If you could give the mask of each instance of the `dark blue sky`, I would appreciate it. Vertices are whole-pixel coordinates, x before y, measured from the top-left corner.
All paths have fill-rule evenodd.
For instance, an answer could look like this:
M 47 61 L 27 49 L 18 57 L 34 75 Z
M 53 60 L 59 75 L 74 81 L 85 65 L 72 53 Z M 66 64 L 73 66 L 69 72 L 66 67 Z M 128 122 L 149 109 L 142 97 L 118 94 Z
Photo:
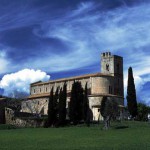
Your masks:
M 0 0 L 0 64 L 1 62 L 0 73 L 1 78 L 7 74 L 14 73 L 26 69 L 32 69 L 36 70 L 38 69 L 50 75 L 52 79 L 71 76 L 100 71 L 100 53 L 104 51 L 110 51 L 114 54 L 124 56 L 124 61 L 125 85 L 126 87 L 127 73 L 128 66 L 132 66 L 135 77 L 138 99 L 150 104 L 150 96 L 148 93 L 150 85 L 150 39 L 150 0 L 144 0 L 87 0 L 85 1 L 77 0 L 5 0 Z

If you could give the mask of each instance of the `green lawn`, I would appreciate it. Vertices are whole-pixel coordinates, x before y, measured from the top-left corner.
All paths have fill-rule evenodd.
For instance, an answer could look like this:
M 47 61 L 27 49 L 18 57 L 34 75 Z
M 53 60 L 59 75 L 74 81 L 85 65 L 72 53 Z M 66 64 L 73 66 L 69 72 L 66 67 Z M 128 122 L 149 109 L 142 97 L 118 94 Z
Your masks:
M 91 127 L 82 127 L 84 126 L 76 127 L 54 128 L 34 128 L 14 129 L 8 129 L 2 130 L 2 128 L 0 125 L 0 150 L 56 150 L 108 150 L 131 150 L 129 149 L 136 150 L 150 150 L 150 124 L 142 122 L 123 122 L 125 123 L 121 123 L 113 124 L 113 126 L 110 130 L 106 131 L 101 130 L 102 126 L 103 125 L 94 125 Z M 119 127 L 122 126 L 122 128 Z M 118 127 L 118 129 L 115 128 Z

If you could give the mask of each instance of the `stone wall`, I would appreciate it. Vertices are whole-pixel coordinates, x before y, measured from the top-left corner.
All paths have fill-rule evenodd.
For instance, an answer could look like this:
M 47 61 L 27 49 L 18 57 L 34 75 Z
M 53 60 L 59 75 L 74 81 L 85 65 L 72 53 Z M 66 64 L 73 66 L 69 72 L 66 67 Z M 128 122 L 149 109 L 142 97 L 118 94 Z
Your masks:
M 36 98 L 38 99 L 26 100 L 28 101 L 23 101 L 21 107 L 21 112 L 25 112 L 39 114 L 43 114 L 43 115 L 45 114 L 46 115 L 48 111 L 48 104 L 49 98 Z
M 17 116 L 15 111 L 9 108 L 5 108 L 5 123 L 8 124 L 14 125 L 18 127 L 43 127 L 45 122 L 44 121 L 43 119 L 33 118 L 31 118 L 32 114 L 29 114 L 28 117 L 23 117 L 27 115 L 27 114 L 17 112 L 19 113 L 19 117 Z
M 91 92 L 91 94 L 114 94 L 114 89 L 113 91 L 114 87 L 114 77 L 110 76 L 106 77 L 108 76 L 104 77 L 92 77 Z M 112 92 L 108 89 L 111 87 L 112 88 Z

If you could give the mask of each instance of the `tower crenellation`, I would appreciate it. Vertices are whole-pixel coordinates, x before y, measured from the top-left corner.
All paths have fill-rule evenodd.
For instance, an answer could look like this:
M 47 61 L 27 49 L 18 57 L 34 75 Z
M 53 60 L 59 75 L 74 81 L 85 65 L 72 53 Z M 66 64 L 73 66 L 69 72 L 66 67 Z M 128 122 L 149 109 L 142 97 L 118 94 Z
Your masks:
M 115 95 L 124 95 L 123 90 L 124 90 L 123 87 L 123 58 L 120 56 L 115 55 L 111 55 L 111 53 L 109 52 L 104 52 L 106 53 L 102 53 L 101 56 L 101 73 L 106 74 L 108 74 L 114 76 L 114 84 L 115 86 L 113 90 Z

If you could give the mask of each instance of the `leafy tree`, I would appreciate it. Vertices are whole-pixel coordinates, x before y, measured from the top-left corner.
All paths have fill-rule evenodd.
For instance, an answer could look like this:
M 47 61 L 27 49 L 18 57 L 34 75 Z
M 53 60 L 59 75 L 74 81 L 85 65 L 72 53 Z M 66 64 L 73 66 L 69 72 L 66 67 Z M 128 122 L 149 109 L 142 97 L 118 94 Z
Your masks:
M 88 93 L 87 83 L 86 82 L 84 94 L 83 107 L 83 116 L 84 122 L 88 125 L 86 126 L 90 126 L 90 120 L 89 107 Z
M 138 103 L 137 105 L 138 111 L 137 120 L 142 121 L 147 121 L 148 119 L 148 110 L 149 112 L 148 108 L 149 109 L 147 105 L 146 107 L 146 105 L 142 103 Z
M 115 99 L 106 97 L 107 96 L 104 96 L 101 103 L 100 111 L 102 116 L 103 116 L 104 120 L 104 129 L 105 129 L 107 130 L 110 126 L 110 122 L 112 118 L 113 118 L 113 119 L 117 117 L 119 110 L 117 102 L 116 103 Z
M 60 90 L 59 103 L 59 125 L 61 126 L 65 125 L 66 119 L 66 108 L 67 94 L 67 87 L 66 82 L 63 87 L 63 91 L 62 89 Z
M 54 99 L 53 92 L 53 86 L 50 93 L 50 94 L 48 106 L 48 127 L 50 127 L 53 123 L 54 118 L 53 120 L 54 117 L 54 113 L 53 100 Z
M 132 69 L 132 67 L 129 67 L 128 72 L 128 79 L 127 94 L 127 104 L 129 112 L 132 118 L 136 117 L 137 115 L 137 108 L 136 93 L 134 81 Z

